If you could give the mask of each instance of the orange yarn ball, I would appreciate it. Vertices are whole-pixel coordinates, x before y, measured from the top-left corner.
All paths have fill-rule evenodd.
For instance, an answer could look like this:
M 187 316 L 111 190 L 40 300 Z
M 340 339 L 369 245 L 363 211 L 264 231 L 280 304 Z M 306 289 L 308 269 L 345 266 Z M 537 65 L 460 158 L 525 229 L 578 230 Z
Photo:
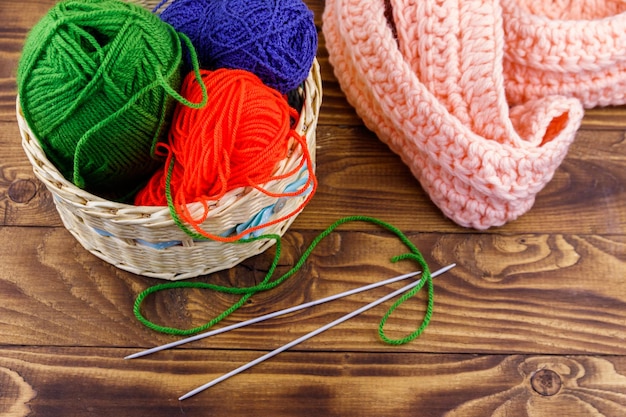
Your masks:
M 175 206 L 180 207 L 193 202 L 218 200 L 228 192 L 239 187 L 258 187 L 272 179 L 277 163 L 287 156 L 290 142 L 297 133 L 291 129 L 290 117 L 296 113 L 280 93 L 264 84 L 256 75 L 244 70 L 220 69 L 215 71 L 201 70 L 202 77 L 209 93 L 209 102 L 203 109 L 194 109 L 180 105 L 176 107 L 169 135 L 169 144 L 161 146 L 167 151 L 168 159 L 164 170 L 157 172 L 135 198 L 135 205 L 166 206 L 166 178 L 169 167 L 173 161 L 170 183 L 171 191 Z M 196 79 L 191 73 L 184 79 L 181 94 L 189 100 L 201 99 L 202 91 Z

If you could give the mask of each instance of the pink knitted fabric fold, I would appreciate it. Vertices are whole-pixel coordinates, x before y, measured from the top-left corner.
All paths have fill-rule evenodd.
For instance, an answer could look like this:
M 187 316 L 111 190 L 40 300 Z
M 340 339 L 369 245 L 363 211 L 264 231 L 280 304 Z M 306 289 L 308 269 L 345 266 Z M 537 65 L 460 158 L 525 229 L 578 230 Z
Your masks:
M 626 104 L 626 0 L 502 0 L 504 21 L 505 49 L 504 68 L 507 96 L 511 103 L 521 103 L 533 98 L 554 94 L 561 94 L 580 99 L 585 108 L 601 106 Z
M 558 88 L 544 95 L 541 88 L 519 82 L 519 104 L 510 108 L 505 90 L 509 86 L 504 74 L 504 53 L 511 34 L 504 35 L 507 17 L 502 11 L 513 9 L 513 2 L 508 0 L 504 10 L 497 0 L 422 0 L 391 0 L 392 22 L 386 16 L 385 0 L 327 0 L 323 18 L 323 28 L 331 63 L 346 97 L 367 126 L 407 164 L 435 204 L 450 218 L 462 226 L 484 229 L 505 224 L 529 210 L 534 203 L 536 194 L 548 183 L 565 156 L 583 117 L 583 108 L 579 99 L 560 95 Z M 514 78 L 518 80 L 528 69 L 520 65 Z M 598 100 L 599 93 L 588 93 L 602 103 L 612 100 Z M 612 96 L 619 98 L 617 87 Z

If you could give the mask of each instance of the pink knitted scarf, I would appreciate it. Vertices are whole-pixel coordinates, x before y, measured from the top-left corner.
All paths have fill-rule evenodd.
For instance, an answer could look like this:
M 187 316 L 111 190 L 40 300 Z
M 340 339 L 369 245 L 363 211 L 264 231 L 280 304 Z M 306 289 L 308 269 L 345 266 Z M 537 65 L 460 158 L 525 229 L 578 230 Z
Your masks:
M 367 126 L 406 163 L 437 206 L 450 218 L 462 226 L 484 229 L 511 221 L 531 209 L 538 192 L 548 183 L 565 156 L 583 117 L 583 107 L 626 104 L 626 5 L 625 1 L 541 0 L 327 0 L 323 18 L 326 44 L 335 73 L 347 98 Z

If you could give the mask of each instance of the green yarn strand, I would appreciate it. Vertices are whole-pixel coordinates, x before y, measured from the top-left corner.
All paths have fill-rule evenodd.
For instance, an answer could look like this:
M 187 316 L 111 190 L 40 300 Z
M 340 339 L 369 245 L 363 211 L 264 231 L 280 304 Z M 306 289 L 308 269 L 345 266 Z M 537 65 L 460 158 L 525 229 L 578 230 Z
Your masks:
M 193 238 L 199 240 L 208 240 L 206 237 L 188 228 L 186 224 L 180 218 L 176 210 L 173 200 L 171 188 L 171 180 L 173 171 L 175 164 L 175 157 L 172 153 L 165 180 L 165 193 L 168 209 L 171 216 L 175 224 L 183 231 L 188 235 Z
M 157 73 L 158 78 L 166 92 L 172 97 L 182 104 L 191 108 L 197 109 L 202 108 L 208 103 L 208 95 L 206 87 L 201 77 L 199 63 L 196 51 L 190 39 L 185 34 L 178 32 L 177 34 L 180 39 L 185 45 L 189 53 L 195 77 L 202 91 L 202 100 L 198 103 L 191 102 L 184 97 L 170 85 L 160 72 Z
M 403 260 L 410 260 L 415 262 L 421 267 L 422 271 L 420 284 L 406 293 L 392 305 L 383 317 L 379 325 L 378 333 L 382 340 L 388 344 L 397 345 L 407 343 L 413 340 L 423 333 L 432 318 L 434 302 L 434 290 L 430 270 L 424 258 L 416 246 L 409 240 L 407 236 L 394 226 L 376 218 L 364 216 L 349 216 L 337 220 L 325 230 L 315 237 L 296 263 L 291 269 L 275 280 L 271 281 L 277 267 L 281 253 L 281 239 L 279 235 L 270 234 L 237 241 L 229 244 L 245 244 L 264 239 L 272 239 L 277 243 L 274 258 L 269 269 L 261 283 L 248 287 L 230 287 L 207 283 L 186 281 L 165 283 L 150 287 L 139 294 L 134 304 L 133 311 L 137 319 L 148 328 L 163 333 L 181 336 L 187 336 L 199 333 L 215 325 L 245 304 L 248 299 L 258 292 L 271 290 L 299 271 L 318 244 L 338 227 L 346 223 L 359 221 L 373 223 L 395 234 L 404 245 L 409 249 L 408 253 L 392 257 L 390 262 L 394 263 Z M 149 295 L 162 291 L 180 288 L 193 288 L 206 289 L 225 293 L 242 295 L 242 297 L 227 309 L 205 324 L 189 329 L 181 329 L 163 326 L 153 323 L 144 316 L 141 311 L 141 305 Z M 425 314 L 418 328 L 407 336 L 399 339 L 391 339 L 385 334 L 384 327 L 393 312 L 405 302 L 416 295 L 426 285 L 428 292 L 428 299 Z M 194 235 L 193 231 L 187 230 L 189 234 Z
M 148 328 L 163 333 L 182 336 L 192 335 L 208 329 L 222 320 L 240 307 L 254 294 L 274 288 L 290 276 L 289 272 L 284 275 L 274 282 L 269 282 L 277 267 L 281 252 L 281 243 L 280 236 L 276 235 L 264 235 L 257 237 L 238 241 L 232 244 L 243 244 L 252 242 L 263 239 L 273 239 L 276 243 L 275 255 L 271 265 L 263 280 L 257 285 L 249 287 L 230 287 L 207 283 L 183 281 L 173 282 L 152 286 L 140 293 L 135 302 L 133 310 L 135 317 Z M 156 324 L 145 318 L 141 312 L 141 305 L 146 297 L 157 292 L 180 288 L 191 288 L 206 289 L 231 294 L 240 294 L 243 296 L 230 307 L 205 324 L 189 329 L 181 329 L 163 326 Z
M 390 307 L 381 320 L 378 331 L 380 338 L 386 343 L 394 345 L 399 345 L 409 343 L 421 335 L 428 325 L 432 317 L 434 305 L 434 289 L 432 277 L 429 268 L 425 266 L 421 276 L 420 283 L 402 296 Z M 391 339 L 385 334 L 384 327 L 390 317 L 397 308 L 406 301 L 414 296 L 422 289 L 425 284 L 427 286 L 428 296 L 426 310 L 421 325 L 414 331 L 407 336 L 396 339 Z M 421 264 L 421 255 L 417 254 L 408 254 L 402 257 L 404 259 L 412 259 Z

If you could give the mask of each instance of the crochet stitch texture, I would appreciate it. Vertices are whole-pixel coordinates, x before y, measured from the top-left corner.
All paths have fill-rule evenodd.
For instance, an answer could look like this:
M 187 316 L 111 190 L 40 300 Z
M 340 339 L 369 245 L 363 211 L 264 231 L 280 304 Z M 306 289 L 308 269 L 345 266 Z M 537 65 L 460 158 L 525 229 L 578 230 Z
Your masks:
M 435 204 L 451 219 L 462 226 L 480 229 L 503 225 L 528 211 L 534 203 L 536 194 L 549 182 L 565 156 L 583 117 L 583 106 L 623 104 L 626 81 L 626 5 L 596 1 L 593 7 L 571 7 L 581 1 L 557 1 L 543 7 L 541 1 L 451 0 L 390 0 L 386 8 L 385 0 L 327 0 L 323 17 L 323 28 L 330 60 L 342 90 L 365 124 L 407 164 Z M 576 20 L 553 19 L 566 8 Z

